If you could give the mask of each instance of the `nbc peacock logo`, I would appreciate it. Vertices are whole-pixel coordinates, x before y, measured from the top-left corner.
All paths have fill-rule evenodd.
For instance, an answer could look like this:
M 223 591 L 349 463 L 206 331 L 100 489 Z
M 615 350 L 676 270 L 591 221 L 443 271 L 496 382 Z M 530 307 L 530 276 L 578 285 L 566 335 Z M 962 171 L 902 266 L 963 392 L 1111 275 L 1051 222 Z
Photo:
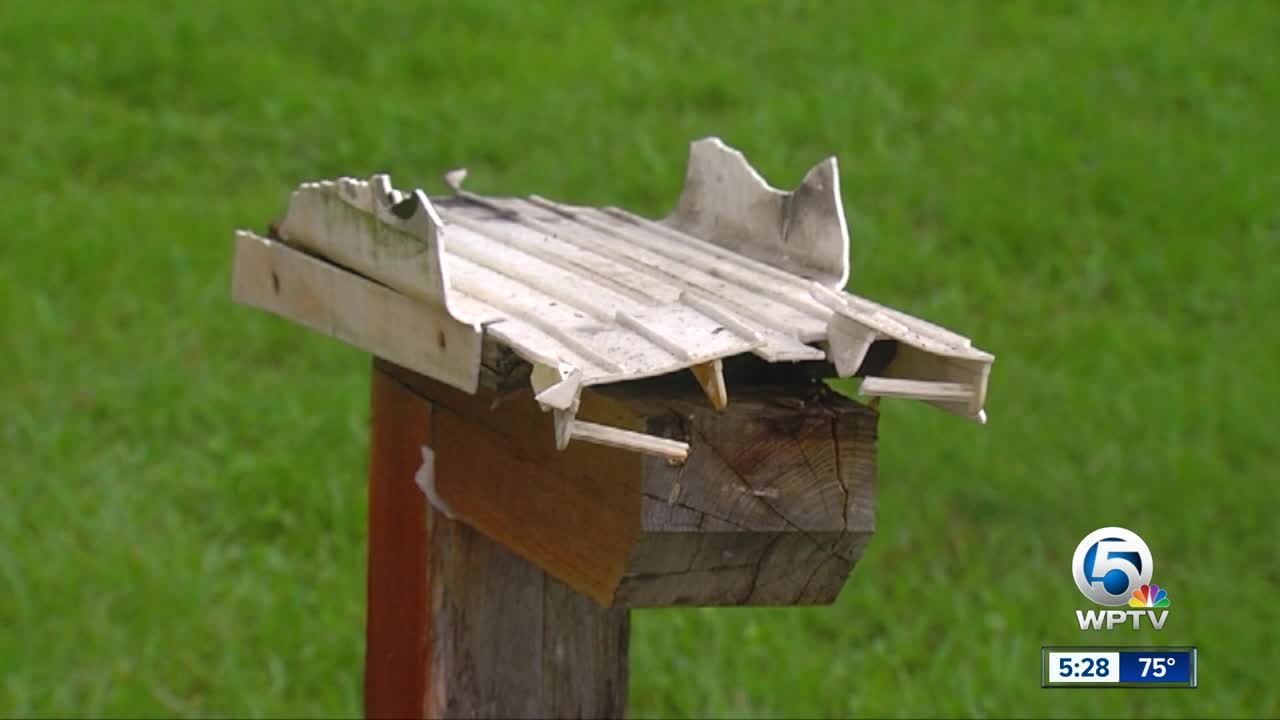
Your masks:
M 1129 601 L 1129 606 L 1137 608 L 1166 608 L 1170 606 L 1170 600 L 1167 592 L 1158 585 L 1143 585 L 1135 591 Z
M 1076 610 L 1080 630 L 1112 630 L 1118 625 L 1130 625 L 1135 630 L 1141 629 L 1144 621 L 1156 630 L 1161 630 L 1167 618 L 1170 599 L 1166 590 L 1151 582 L 1154 566 L 1151 550 L 1141 537 L 1126 528 L 1104 527 L 1090 533 L 1078 544 L 1073 559 L 1073 574 L 1078 588 L 1085 597 L 1099 605 L 1113 608 L 1128 605 L 1131 610 Z

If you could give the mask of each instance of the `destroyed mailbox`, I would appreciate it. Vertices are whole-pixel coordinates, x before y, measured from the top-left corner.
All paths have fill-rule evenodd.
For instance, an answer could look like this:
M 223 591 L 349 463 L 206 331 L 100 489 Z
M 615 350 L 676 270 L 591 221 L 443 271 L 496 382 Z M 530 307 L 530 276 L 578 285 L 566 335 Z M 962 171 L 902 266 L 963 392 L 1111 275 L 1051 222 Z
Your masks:
M 394 188 L 388 176 L 305 183 L 292 194 L 285 214 L 266 237 L 238 232 L 233 297 L 374 353 L 374 447 L 371 459 L 370 661 L 374 663 L 378 607 L 400 608 L 417 624 L 415 602 L 425 607 L 420 685 L 381 690 L 374 664 L 367 667 L 370 694 L 421 696 L 415 714 L 613 714 L 625 695 L 625 641 L 601 641 L 600 626 L 627 631 L 623 608 L 682 605 L 808 604 L 833 602 L 873 530 L 876 412 L 827 390 L 816 378 L 861 376 L 861 395 L 912 398 L 982 423 L 991 357 L 957 333 L 842 290 L 849 279 L 849 243 L 834 157 L 815 166 L 793 193 L 771 188 L 736 150 L 711 137 L 692 144 L 685 186 L 673 214 L 657 222 L 617 208 L 584 207 L 543 199 L 481 196 L 463 189 L 464 170 L 445 176 L 453 195 L 440 198 Z M 531 593 L 577 608 L 560 631 L 538 615 L 539 643 L 574 636 L 607 689 L 565 692 L 556 660 L 538 660 L 541 687 L 525 686 L 497 655 L 487 667 L 475 668 L 484 637 L 440 639 L 444 615 L 464 625 L 497 608 L 458 609 L 457 600 L 487 572 L 473 557 L 476 542 L 512 556 L 490 569 L 508 583 L 518 562 L 551 577 Z M 408 528 L 396 542 L 421 544 L 426 565 L 394 570 L 428 575 L 426 586 L 400 592 L 378 580 L 379 552 L 417 557 L 403 547 L 377 548 L 381 522 Z M 442 670 L 463 656 L 486 680 L 473 687 Z M 378 482 L 397 483 L 398 503 L 378 505 Z M 422 490 L 415 510 L 403 486 L 414 481 Z M 371 715 L 397 706 L 371 698 Z M 440 540 L 438 523 L 448 523 L 453 541 Z M 464 544 L 471 559 L 448 565 Z M 403 420 L 404 402 L 422 404 Z M 529 610 L 524 600 L 504 613 Z

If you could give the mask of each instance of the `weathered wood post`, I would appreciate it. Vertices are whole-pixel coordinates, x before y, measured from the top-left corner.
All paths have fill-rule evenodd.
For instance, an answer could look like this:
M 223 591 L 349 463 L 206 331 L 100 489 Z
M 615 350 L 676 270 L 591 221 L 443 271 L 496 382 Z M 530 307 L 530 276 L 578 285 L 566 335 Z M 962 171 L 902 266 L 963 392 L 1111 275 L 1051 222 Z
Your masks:
M 462 395 L 429 379 L 375 359 L 371 380 L 370 533 L 365 699 L 367 717 L 606 717 L 623 715 L 626 703 L 628 622 L 626 609 L 604 609 L 486 536 L 430 505 L 415 481 L 425 447 L 436 456 L 436 486 L 452 496 L 478 498 L 493 486 L 537 481 L 523 476 L 508 451 L 490 446 L 497 433 L 478 424 L 470 426 L 448 406 Z M 512 505 L 519 495 L 514 493 L 491 497 L 509 517 L 526 510 Z
M 369 644 L 365 698 L 369 716 L 397 716 L 424 710 L 427 717 L 592 717 L 621 715 L 626 705 L 628 608 L 701 605 L 794 605 L 832 602 L 873 529 L 875 412 L 812 386 L 749 393 L 721 413 L 708 408 L 696 388 L 657 383 L 604 390 L 584 398 L 582 417 L 604 419 L 690 440 L 690 459 L 681 466 L 616 448 L 578 443 L 562 452 L 554 450 L 552 421 L 525 391 L 491 410 L 492 393 L 471 396 L 379 359 L 373 369 Z M 431 459 L 430 503 L 415 484 L 425 446 Z
M 684 192 L 674 214 L 659 224 L 621 211 L 477 195 L 461 189 L 462 172 L 447 176 L 455 195 L 430 201 L 421 191 L 401 193 L 386 178 L 303 184 L 269 238 L 239 233 L 233 296 L 372 352 L 366 714 L 371 717 L 594 717 L 626 714 L 629 610 L 644 607 L 820 604 L 833 602 L 874 530 L 876 412 L 831 391 L 816 378 L 859 376 L 863 395 L 915 398 L 980 421 L 992 357 L 953 332 L 846 292 L 848 245 L 833 158 L 816 166 L 794 193 L 770 189 L 736 151 L 713 139 L 694 143 Z

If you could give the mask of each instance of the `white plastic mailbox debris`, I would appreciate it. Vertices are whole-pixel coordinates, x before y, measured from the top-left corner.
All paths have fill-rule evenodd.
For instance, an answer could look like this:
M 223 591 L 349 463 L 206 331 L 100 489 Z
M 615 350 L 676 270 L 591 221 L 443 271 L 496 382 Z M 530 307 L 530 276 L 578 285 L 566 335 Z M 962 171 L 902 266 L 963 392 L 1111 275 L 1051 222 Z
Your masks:
M 620 209 L 569 205 L 540 198 L 488 197 L 463 190 L 464 169 L 446 175 L 453 196 L 430 199 L 420 190 L 398 191 L 386 176 L 305 183 L 291 195 L 286 215 L 269 238 L 238 231 L 233 298 L 326 333 L 467 392 L 479 389 L 485 355 L 505 349 L 533 365 L 528 378 L 543 408 L 556 413 L 558 446 L 575 439 L 616 445 L 679 460 L 689 450 L 684 443 L 574 420 L 582 388 L 691 370 L 716 408 L 728 402 L 721 360 L 749 352 L 771 363 L 829 362 L 841 378 L 858 374 L 874 342 L 893 343 L 892 359 L 861 384 L 863 395 L 913 398 L 982 422 L 992 355 L 973 347 L 969 338 L 842 290 L 849 278 L 849 243 L 834 157 L 817 164 L 792 193 L 771 188 L 739 152 L 713 137 L 692 143 L 685 186 L 673 214 L 657 222 Z

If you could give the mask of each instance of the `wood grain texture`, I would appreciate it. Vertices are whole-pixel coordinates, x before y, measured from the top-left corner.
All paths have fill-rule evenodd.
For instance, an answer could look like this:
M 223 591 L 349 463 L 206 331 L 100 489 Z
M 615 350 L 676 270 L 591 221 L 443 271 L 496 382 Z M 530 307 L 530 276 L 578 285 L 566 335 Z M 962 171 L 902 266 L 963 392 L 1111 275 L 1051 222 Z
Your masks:
M 692 374 L 583 391 L 580 418 L 689 443 L 691 451 L 684 465 L 609 447 L 574 443 L 562 452 L 555 450 L 553 416 L 540 410 L 529 391 L 500 396 L 484 391 L 474 397 L 388 364 L 385 370 L 433 402 L 436 442 L 466 451 L 439 461 L 435 490 L 455 516 L 604 606 L 777 605 L 832 603 L 874 529 L 875 412 L 817 386 L 744 388 L 723 412 L 710 407 Z M 471 469 L 470 475 L 451 469 L 453 462 Z
M 434 486 L 450 488 L 476 481 L 501 486 L 490 474 L 512 471 L 513 467 L 472 463 L 476 446 L 458 440 L 447 408 L 435 406 L 375 362 L 372 380 L 372 413 L 368 646 L 366 665 L 366 716 L 371 717 L 612 717 L 625 715 L 629 618 L 626 609 L 605 609 L 473 529 L 431 508 L 414 482 L 424 445 L 432 449 Z M 517 483 L 526 479 L 517 469 L 506 478 Z
M 672 413 L 650 418 L 650 432 L 691 437 L 692 455 L 682 467 L 646 460 L 642 533 L 616 594 L 616 603 L 631 607 L 694 605 L 801 605 L 833 602 L 874 530 L 875 413 L 855 403 L 820 391 L 805 399 L 777 389 L 758 388 L 737 395 L 728 412 L 718 413 L 682 398 L 669 401 Z
M 431 674 L 425 709 L 427 718 L 527 718 L 620 717 L 625 715 L 628 681 L 629 616 L 627 610 L 603 608 L 466 525 L 433 512 L 430 519 L 433 627 L 435 632 L 430 661 Z
M 435 437 L 440 446 L 454 450 L 437 456 L 435 491 L 453 515 L 602 604 L 608 606 L 640 529 L 642 457 L 630 451 L 586 443 L 573 443 L 563 451 L 556 450 L 553 415 L 539 409 L 528 389 L 502 398 L 486 391 L 472 396 L 380 360 L 378 367 L 435 405 Z M 593 393 L 583 399 L 583 412 L 629 430 L 644 429 L 633 419 L 605 409 L 602 397 Z

